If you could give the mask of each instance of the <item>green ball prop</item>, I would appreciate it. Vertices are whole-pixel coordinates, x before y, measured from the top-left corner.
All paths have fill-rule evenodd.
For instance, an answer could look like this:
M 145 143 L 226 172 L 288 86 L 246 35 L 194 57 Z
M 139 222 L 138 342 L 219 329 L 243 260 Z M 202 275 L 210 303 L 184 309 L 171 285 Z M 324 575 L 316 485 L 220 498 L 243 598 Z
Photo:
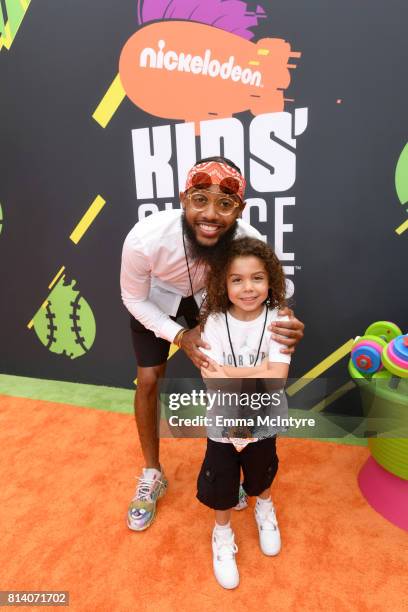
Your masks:
M 387 321 L 377 321 L 369 326 L 366 330 L 364 336 L 371 335 L 379 337 L 388 342 L 394 339 L 398 336 L 402 334 L 402 332 L 399 327 L 395 324 L 391 322 Z

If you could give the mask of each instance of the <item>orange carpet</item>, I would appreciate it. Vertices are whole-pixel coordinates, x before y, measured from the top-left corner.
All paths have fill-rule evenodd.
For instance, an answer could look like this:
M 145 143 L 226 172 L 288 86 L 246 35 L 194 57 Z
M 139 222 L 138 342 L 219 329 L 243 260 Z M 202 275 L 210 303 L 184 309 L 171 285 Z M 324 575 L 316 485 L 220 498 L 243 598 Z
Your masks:
M 162 440 L 162 461 L 170 481 L 169 491 L 160 503 L 158 518 L 148 531 L 141 533 L 130 532 L 125 525 L 125 512 L 135 484 L 134 477 L 141 464 L 132 416 L 45 402 L 0 396 L 0 440 L 2 452 L 1 555 L 1 590 L 66 590 L 70 592 L 70 611 L 186 610 L 207 612 L 224 608 L 266 611 L 408 611 L 408 538 L 406 533 L 386 521 L 366 503 L 357 486 L 357 473 L 369 454 L 367 448 L 304 440 L 279 440 L 280 469 L 272 489 L 282 533 L 283 549 L 277 558 L 267 558 L 259 551 L 252 508 L 233 514 L 241 581 L 236 591 L 224 591 L 213 579 L 210 539 L 213 522 L 212 513 L 195 499 L 195 481 L 203 454 L 204 440 Z

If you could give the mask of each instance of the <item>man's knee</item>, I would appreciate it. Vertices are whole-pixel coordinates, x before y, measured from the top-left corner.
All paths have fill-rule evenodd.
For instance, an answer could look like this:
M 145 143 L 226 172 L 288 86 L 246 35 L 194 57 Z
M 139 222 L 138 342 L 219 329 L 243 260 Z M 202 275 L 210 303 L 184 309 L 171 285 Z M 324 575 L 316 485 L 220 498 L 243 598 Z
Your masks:
M 137 385 L 137 389 L 136 391 L 142 394 L 152 395 L 156 395 L 157 392 L 158 380 L 164 376 L 165 368 L 166 363 L 161 365 L 149 367 L 138 367 Z

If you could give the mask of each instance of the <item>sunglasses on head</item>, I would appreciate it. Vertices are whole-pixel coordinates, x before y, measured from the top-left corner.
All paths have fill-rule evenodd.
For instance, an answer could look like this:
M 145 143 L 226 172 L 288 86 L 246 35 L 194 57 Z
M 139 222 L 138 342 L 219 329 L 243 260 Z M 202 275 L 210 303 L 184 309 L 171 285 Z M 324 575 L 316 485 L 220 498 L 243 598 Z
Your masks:
M 217 184 L 222 192 L 231 195 L 238 194 L 240 188 L 240 184 L 238 180 L 232 176 L 223 178 L 220 182 L 213 182 L 212 177 L 208 174 L 204 172 L 197 172 L 192 178 L 192 186 L 199 189 L 205 189 L 209 187 L 213 184 Z

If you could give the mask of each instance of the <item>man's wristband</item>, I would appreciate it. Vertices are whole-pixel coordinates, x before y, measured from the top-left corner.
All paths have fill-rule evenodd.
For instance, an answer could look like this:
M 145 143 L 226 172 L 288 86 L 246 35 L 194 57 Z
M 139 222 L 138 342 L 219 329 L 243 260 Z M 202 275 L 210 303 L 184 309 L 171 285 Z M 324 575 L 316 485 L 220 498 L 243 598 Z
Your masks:
M 183 336 L 188 330 L 185 328 L 183 328 L 177 333 L 173 341 L 173 345 L 174 344 L 179 348 L 181 348 L 181 341 Z

